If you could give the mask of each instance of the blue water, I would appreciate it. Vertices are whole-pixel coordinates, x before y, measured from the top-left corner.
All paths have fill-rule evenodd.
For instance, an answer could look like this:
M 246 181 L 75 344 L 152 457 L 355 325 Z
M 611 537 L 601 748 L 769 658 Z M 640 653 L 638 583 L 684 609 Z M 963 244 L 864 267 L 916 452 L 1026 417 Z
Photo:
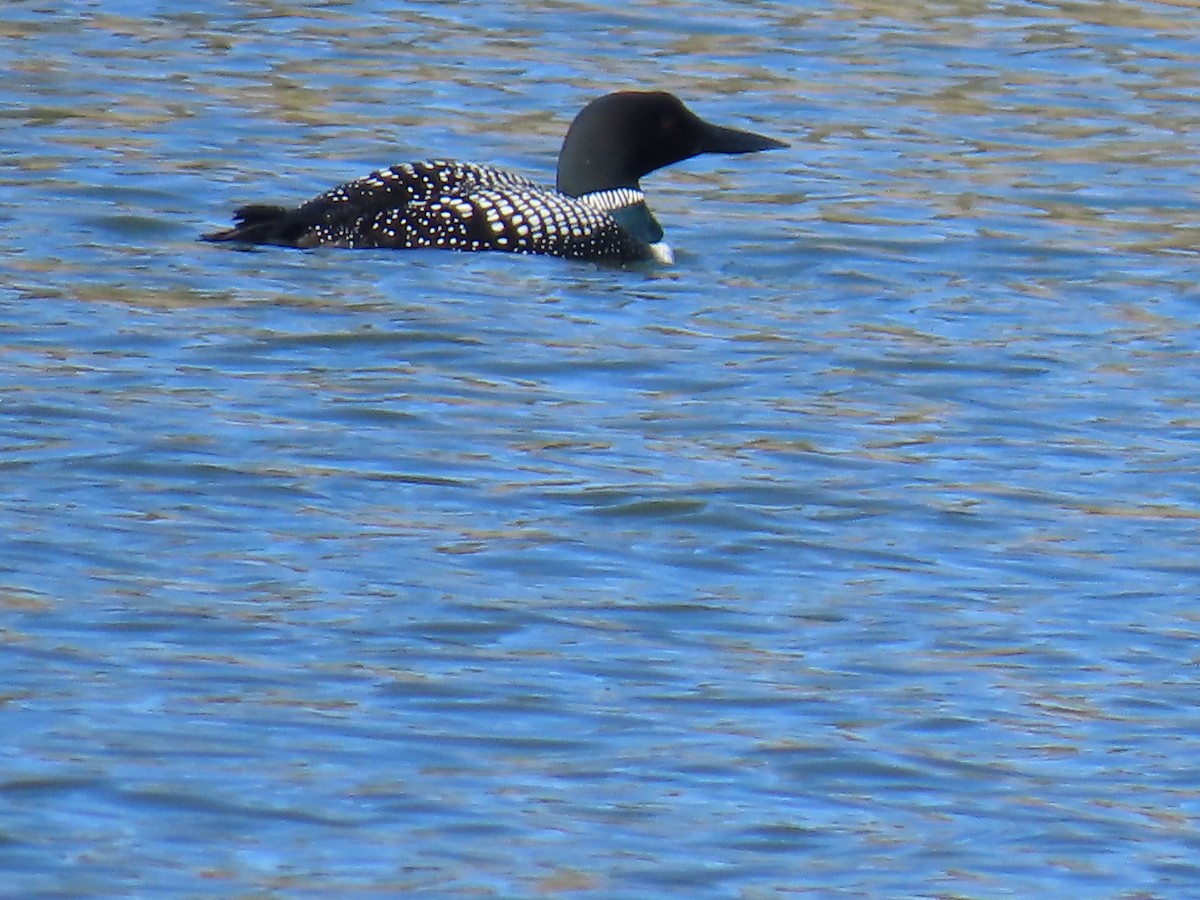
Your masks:
M 1200 30 L 1187 7 L 1146 2 L 1010 4 L 558 4 L 208 3 L 8 1 L 0 19 L 0 895 L 29 898 L 156 897 L 1189 897 L 1200 891 L 1200 562 L 1200 112 Z M 679 264 L 627 269 L 498 254 L 236 251 L 195 241 L 245 202 L 295 202 L 382 165 L 439 155 L 495 163 L 550 181 L 561 133 L 586 100 L 616 87 L 671 89 L 707 119 L 787 139 L 788 151 L 694 160 L 644 180 Z

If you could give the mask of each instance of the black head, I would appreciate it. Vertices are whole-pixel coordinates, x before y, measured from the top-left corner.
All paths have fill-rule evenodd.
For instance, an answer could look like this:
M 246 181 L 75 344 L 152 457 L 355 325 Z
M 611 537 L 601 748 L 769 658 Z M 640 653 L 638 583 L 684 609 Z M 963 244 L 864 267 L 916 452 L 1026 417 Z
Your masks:
M 665 92 L 617 92 L 595 99 L 580 112 L 568 130 L 559 156 L 557 186 L 560 192 L 573 196 L 618 187 L 636 188 L 641 177 L 662 167 L 705 153 L 739 154 L 784 147 L 784 143 L 758 134 L 714 125 L 706 122 L 687 109 L 679 99 Z

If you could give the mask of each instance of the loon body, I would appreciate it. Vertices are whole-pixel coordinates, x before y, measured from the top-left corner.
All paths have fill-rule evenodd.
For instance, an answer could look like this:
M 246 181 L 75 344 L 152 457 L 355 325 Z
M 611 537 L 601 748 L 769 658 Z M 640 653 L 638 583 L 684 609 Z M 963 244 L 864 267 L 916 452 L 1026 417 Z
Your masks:
M 515 174 L 488 166 L 439 159 L 396 165 L 331 189 L 294 209 L 259 204 L 236 209 L 233 228 L 204 235 L 205 240 L 300 247 L 389 248 L 440 248 L 467 251 L 491 250 L 599 260 L 672 260 L 670 250 L 662 242 L 663 230 L 646 205 L 638 180 L 653 170 L 705 153 L 740 154 L 787 146 L 772 138 L 707 123 L 688 110 L 678 98 L 663 92 L 618 92 L 599 98 L 584 108 L 570 126 L 559 155 L 556 186 L 553 190 Z

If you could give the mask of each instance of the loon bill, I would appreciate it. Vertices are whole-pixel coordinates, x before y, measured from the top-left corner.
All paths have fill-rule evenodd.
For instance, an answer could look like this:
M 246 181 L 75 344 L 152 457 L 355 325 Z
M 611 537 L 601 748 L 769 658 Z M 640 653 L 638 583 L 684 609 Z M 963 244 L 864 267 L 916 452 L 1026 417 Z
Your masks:
M 596 260 L 674 260 L 660 225 L 646 205 L 639 179 L 660 168 L 706 153 L 739 154 L 784 147 L 786 143 L 754 133 L 710 124 L 696 116 L 675 96 L 662 92 L 616 92 L 594 100 L 579 113 L 568 130 L 559 155 L 555 190 L 491 166 L 445 160 L 430 160 L 393 166 L 332 189 L 295 208 L 252 204 L 235 210 L 233 228 L 203 235 L 203 240 L 306 248 L 326 246 L 349 248 L 440 248 L 467 251 L 490 250 Z

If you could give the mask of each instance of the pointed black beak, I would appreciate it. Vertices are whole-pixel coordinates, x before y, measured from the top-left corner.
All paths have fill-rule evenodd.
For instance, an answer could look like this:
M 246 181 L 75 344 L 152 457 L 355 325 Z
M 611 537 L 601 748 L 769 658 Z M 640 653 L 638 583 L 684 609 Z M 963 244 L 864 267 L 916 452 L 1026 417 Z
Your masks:
M 755 133 L 705 123 L 706 128 L 701 140 L 701 146 L 698 153 L 740 154 L 787 147 L 787 143 Z

